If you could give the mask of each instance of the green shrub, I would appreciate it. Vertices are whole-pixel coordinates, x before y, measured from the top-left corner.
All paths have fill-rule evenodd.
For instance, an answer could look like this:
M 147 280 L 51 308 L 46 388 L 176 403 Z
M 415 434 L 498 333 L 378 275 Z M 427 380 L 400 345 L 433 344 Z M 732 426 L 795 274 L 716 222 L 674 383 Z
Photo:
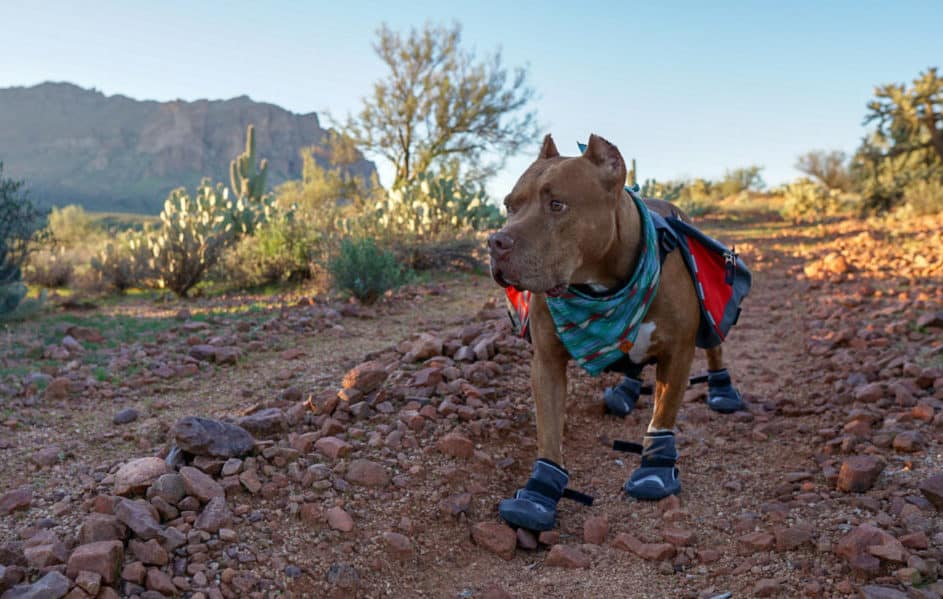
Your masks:
M 62 208 L 52 208 L 48 218 L 48 228 L 53 240 L 58 244 L 65 247 L 71 247 L 88 243 L 91 238 L 103 235 L 101 229 L 97 226 L 92 218 L 80 205 L 68 205 Z
M 294 218 L 294 214 L 279 211 L 278 215 L 258 227 L 253 235 L 245 237 L 227 251 L 222 262 L 220 277 L 242 287 L 254 287 L 268 284 L 301 281 L 311 278 L 320 250 L 320 235 L 310 227 Z
M 22 188 L 24 182 L 3 178 L 3 165 L 0 161 L 0 316 L 8 317 L 12 315 L 26 295 L 27 289 L 22 282 L 22 269 L 30 252 L 34 249 L 33 242 L 43 240 L 47 235 L 42 231 L 44 222 L 45 214 L 37 209 Z
M 382 250 L 372 238 L 346 238 L 341 241 L 338 253 L 329 262 L 329 271 L 337 287 L 355 297 L 365 304 L 373 303 L 385 292 L 406 282 L 408 278 L 408 274 L 392 252 Z
M 268 199 L 258 202 L 243 199 L 231 200 L 227 189 L 221 184 L 211 185 L 208 179 L 203 179 L 192 199 L 183 187 L 172 191 L 166 201 L 160 216 L 160 226 L 144 234 L 148 251 L 147 275 L 158 287 L 169 289 L 182 298 L 192 287 L 202 281 L 207 273 L 219 260 L 225 249 L 245 235 L 250 235 L 260 223 L 267 219 L 270 207 Z
M 114 241 L 109 241 L 97 256 L 93 257 L 90 262 L 92 268 L 97 274 L 99 279 L 106 289 L 122 294 L 127 290 L 141 284 L 144 274 L 144 266 L 147 262 L 148 255 L 144 237 L 139 233 L 132 231 L 127 231 L 118 235 Z
M 807 178 L 801 178 L 785 187 L 784 202 L 781 213 L 784 217 L 797 222 L 804 221 L 816 221 L 828 216 L 836 215 L 841 209 L 843 205 L 841 193 L 836 190 L 828 190 L 823 186 Z
M 76 269 L 73 255 L 63 246 L 56 245 L 49 247 L 44 247 L 33 252 L 30 256 L 27 264 L 24 269 L 24 278 L 30 283 L 51 289 L 68 287 L 72 279 Z
M 912 181 L 903 190 L 904 206 L 898 211 L 905 215 L 926 215 L 943 213 L 943 181 L 930 179 Z

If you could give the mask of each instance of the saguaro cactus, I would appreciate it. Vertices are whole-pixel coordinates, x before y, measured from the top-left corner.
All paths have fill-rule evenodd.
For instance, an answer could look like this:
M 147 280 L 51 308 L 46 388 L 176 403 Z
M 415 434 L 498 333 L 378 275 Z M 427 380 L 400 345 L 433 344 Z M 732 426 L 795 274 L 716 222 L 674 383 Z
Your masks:
M 267 167 L 267 161 L 263 158 L 256 169 L 256 161 L 254 127 L 251 123 L 247 129 L 246 150 L 232 161 L 230 166 L 231 188 L 236 198 L 245 199 L 251 201 L 260 201 L 265 194 Z

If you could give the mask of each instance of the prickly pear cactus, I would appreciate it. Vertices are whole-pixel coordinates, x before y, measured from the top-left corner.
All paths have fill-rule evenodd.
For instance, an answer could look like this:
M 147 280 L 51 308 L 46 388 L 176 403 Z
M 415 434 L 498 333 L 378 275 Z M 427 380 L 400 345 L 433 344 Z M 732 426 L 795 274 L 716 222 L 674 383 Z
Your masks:
M 243 197 L 233 201 L 222 184 L 212 185 L 208 179 L 203 179 L 193 198 L 182 188 L 172 191 L 166 201 L 160 216 L 160 226 L 146 237 L 149 251 L 149 269 L 155 276 L 158 286 L 170 289 L 179 296 L 185 296 L 192 287 L 197 284 L 220 258 L 224 249 L 244 235 L 251 234 L 255 227 L 267 218 L 270 210 L 269 200 L 254 203 Z
M 247 129 L 246 148 L 244 152 L 231 161 L 230 168 L 231 188 L 236 198 L 246 200 L 250 202 L 260 202 L 266 194 L 267 160 L 262 159 L 257 168 L 256 161 L 254 126 L 250 124 Z

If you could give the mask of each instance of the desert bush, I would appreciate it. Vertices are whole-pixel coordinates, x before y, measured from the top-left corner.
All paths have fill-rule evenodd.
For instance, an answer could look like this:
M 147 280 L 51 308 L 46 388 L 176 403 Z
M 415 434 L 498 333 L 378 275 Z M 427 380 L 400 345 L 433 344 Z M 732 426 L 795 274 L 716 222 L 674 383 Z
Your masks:
M 900 216 L 917 216 L 943 213 L 943 181 L 934 179 L 923 179 L 910 182 L 903 190 L 903 204 L 897 211 Z
M 374 303 L 383 293 L 408 281 L 408 273 L 393 253 L 380 248 L 373 238 L 346 238 L 341 241 L 338 252 L 328 263 L 328 268 L 337 288 L 350 294 L 366 304 Z
M 106 243 L 97 256 L 93 257 L 90 262 L 92 270 L 96 273 L 102 285 L 107 289 L 122 294 L 130 288 L 140 285 L 145 276 L 145 266 L 148 261 L 148 250 L 144 236 L 137 232 L 131 231 L 124 231 L 113 240 Z
M 51 289 L 68 287 L 76 270 L 74 256 L 62 245 L 56 244 L 43 247 L 32 253 L 24 269 L 24 279 L 30 283 Z
M 3 177 L 3 165 L 0 161 L 0 316 L 8 317 L 14 314 L 27 292 L 27 288 L 22 282 L 22 268 L 30 253 L 35 249 L 34 242 L 43 240 L 47 235 L 43 231 L 45 214 L 36 208 L 23 188 L 24 182 Z
M 103 232 L 95 223 L 93 219 L 80 205 L 68 205 L 61 208 L 53 207 L 48 217 L 48 228 L 53 240 L 59 245 L 65 247 L 71 247 L 88 243 L 93 238 L 102 236 Z
M 219 270 L 220 277 L 242 287 L 251 287 L 275 283 L 303 281 L 311 277 L 314 271 L 314 266 L 321 252 L 320 235 L 309 226 L 295 218 L 294 213 L 279 211 L 273 217 L 258 227 L 253 235 L 244 237 L 226 252 Z
M 831 190 L 807 178 L 802 178 L 786 186 L 784 196 L 784 203 L 780 213 L 785 217 L 797 222 L 804 221 L 816 221 L 822 218 L 837 214 L 841 209 L 843 205 L 841 193 L 837 190 Z
M 158 227 L 145 233 L 145 240 L 149 253 L 146 275 L 159 287 L 169 289 L 182 298 L 192 287 L 202 281 L 207 273 L 219 260 L 226 248 L 246 235 L 250 235 L 258 225 L 266 220 L 270 212 L 269 200 L 251 201 L 240 198 L 233 201 L 222 184 L 212 185 L 208 179 L 203 179 L 192 199 L 184 188 L 173 190 L 165 202 Z

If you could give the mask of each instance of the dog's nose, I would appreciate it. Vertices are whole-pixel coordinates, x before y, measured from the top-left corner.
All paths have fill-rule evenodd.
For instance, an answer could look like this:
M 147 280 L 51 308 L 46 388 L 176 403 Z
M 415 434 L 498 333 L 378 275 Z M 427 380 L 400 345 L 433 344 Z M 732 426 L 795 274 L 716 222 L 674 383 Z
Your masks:
M 508 234 L 502 231 L 498 231 L 490 236 L 488 240 L 489 248 L 492 255 L 496 257 L 504 257 L 509 253 L 514 244 L 514 239 Z

